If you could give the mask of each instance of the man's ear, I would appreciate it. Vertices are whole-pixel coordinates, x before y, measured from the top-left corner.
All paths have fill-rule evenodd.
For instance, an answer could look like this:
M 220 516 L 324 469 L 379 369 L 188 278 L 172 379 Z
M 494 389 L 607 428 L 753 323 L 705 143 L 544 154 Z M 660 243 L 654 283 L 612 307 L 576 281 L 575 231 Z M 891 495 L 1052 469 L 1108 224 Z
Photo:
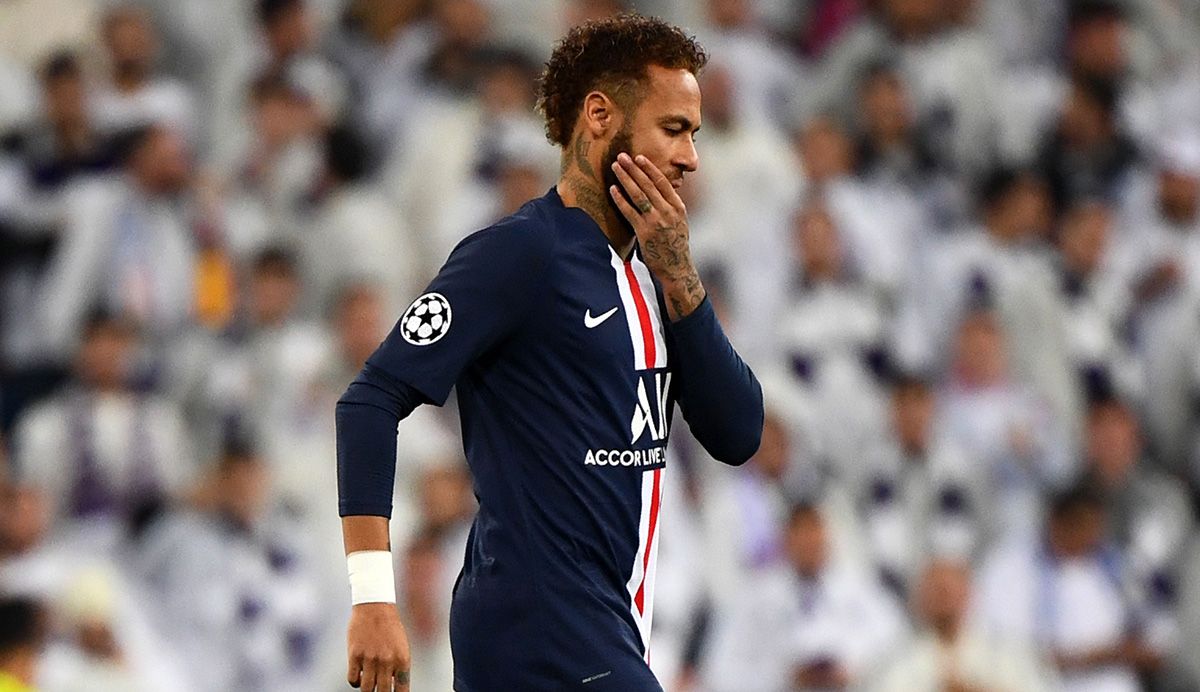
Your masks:
M 600 91 L 591 91 L 586 95 L 582 111 L 584 130 L 593 139 L 605 139 L 609 134 L 618 130 L 620 125 L 621 113 L 615 102 L 607 95 Z

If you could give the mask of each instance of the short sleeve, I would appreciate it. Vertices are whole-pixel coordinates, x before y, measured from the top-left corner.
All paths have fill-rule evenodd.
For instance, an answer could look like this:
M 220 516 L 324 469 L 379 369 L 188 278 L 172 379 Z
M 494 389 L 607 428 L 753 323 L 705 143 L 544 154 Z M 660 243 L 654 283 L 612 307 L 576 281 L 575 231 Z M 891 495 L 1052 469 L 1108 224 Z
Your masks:
M 443 404 L 462 371 L 473 361 L 510 335 L 521 322 L 540 289 L 553 247 L 552 229 L 528 217 L 513 217 L 470 236 L 458 245 L 427 289 L 408 306 L 384 342 L 368 360 L 368 364 L 419 391 L 435 404 Z

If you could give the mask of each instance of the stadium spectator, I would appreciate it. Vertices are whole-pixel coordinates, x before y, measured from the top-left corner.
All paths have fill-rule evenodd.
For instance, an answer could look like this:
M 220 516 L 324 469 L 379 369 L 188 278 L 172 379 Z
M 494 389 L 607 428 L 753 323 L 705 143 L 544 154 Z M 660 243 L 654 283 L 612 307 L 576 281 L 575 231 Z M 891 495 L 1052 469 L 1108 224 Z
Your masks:
M 0 558 L 6 561 L 27 553 L 35 548 L 46 534 L 49 527 L 49 514 L 46 500 L 41 492 L 29 487 L 24 487 L 6 479 L 0 481 L 0 533 Z
M 331 37 L 330 55 L 349 80 L 352 97 L 356 100 L 355 116 L 357 124 L 363 127 L 373 145 L 383 145 L 404 138 L 412 111 L 421 105 L 421 69 L 432 54 L 437 41 L 436 29 L 426 16 L 421 0 L 366 0 L 347 4 L 341 21 Z
M 420 532 L 411 539 L 402 558 L 403 564 L 398 576 L 401 583 L 400 606 L 407 622 L 412 623 L 409 630 L 414 672 L 410 683 L 413 689 L 453 689 L 453 664 L 448 633 L 449 616 L 448 601 L 444 596 L 445 576 L 448 570 L 441 539 L 432 532 Z
M 1130 581 L 1128 554 L 1111 544 L 1105 526 L 1108 517 L 1101 496 L 1085 488 L 1074 488 L 1058 494 L 1052 500 L 1044 534 L 1000 546 L 985 562 L 980 575 L 978 614 L 982 626 L 992 635 L 1031 642 L 1050 654 L 1061 675 L 1065 692 L 1140 690 L 1139 674 L 1158 670 L 1174 642 L 1155 640 L 1161 629 L 1143 619 L 1142 603 L 1128 595 L 1137 593 Z
M 8 134 L 4 155 L 5 161 L 18 167 L 23 187 L 5 190 L 4 216 L 8 221 L 31 227 L 26 232 L 46 231 L 45 227 L 54 225 L 60 212 L 54 205 L 65 186 L 83 174 L 101 172 L 111 165 L 110 154 L 89 110 L 87 83 L 80 58 L 74 52 L 62 51 L 49 56 L 40 66 L 41 108 L 36 119 L 27 125 Z
M 1132 291 L 1127 278 L 1121 270 L 1114 244 L 1118 239 L 1112 206 L 1100 200 L 1084 200 L 1074 204 L 1061 216 L 1056 239 L 1060 278 L 1059 292 L 1064 301 L 1068 358 L 1080 384 L 1086 387 L 1090 381 L 1108 382 L 1125 396 L 1140 398 L 1144 393 L 1144 375 L 1130 347 L 1128 324 L 1134 308 Z
M 156 72 L 161 40 L 148 12 L 134 4 L 113 6 L 103 18 L 103 37 L 109 73 L 106 81 L 98 86 L 91 105 L 98 125 L 105 131 L 114 133 L 136 127 L 154 126 L 171 129 L 193 139 L 197 134 L 198 124 L 195 120 L 195 102 L 193 94 L 184 83 Z
M 786 530 L 786 561 L 776 569 L 743 585 L 740 602 L 712 635 L 705 689 L 750 692 L 761 690 L 810 690 L 843 689 L 864 681 L 904 635 L 907 627 L 900 609 L 874 577 L 831 554 L 826 522 L 822 512 L 809 504 L 792 508 Z
M 39 662 L 38 689 L 44 692 L 69 692 L 80 689 L 108 692 L 140 691 L 148 688 L 139 678 L 145 671 L 136 670 L 122 639 L 115 630 L 118 625 L 115 587 L 110 573 L 101 569 L 82 569 L 72 580 L 62 597 L 55 602 L 56 636 L 46 648 Z
M 1048 691 L 1056 688 L 1058 682 L 1049 667 L 1039 660 L 1030 641 L 991 636 L 970 623 L 967 616 L 972 593 L 971 570 L 966 563 L 950 560 L 935 560 L 924 567 L 911 603 L 921 626 L 916 637 L 893 653 L 884 672 L 867 687 L 876 692 L 910 692 L 920 690 L 941 690 L 952 692 Z
M 785 293 L 777 289 L 790 273 L 789 220 L 801 191 L 802 180 L 798 162 L 778 128 L 760 120 L 746 119 L 738 103 L 734 72 L 718 60 L 708 66 L 699 78 L 704 95 L 704 123 L 703 138 L 705 152 L 723 165 L 701 167 L 681 190 L 689 209 L 692 250 L 701 266 L 717 268 L 728 276 L 728 299 L 733 307 L 727 322 L 747 343 L 747 357 L 766 359 L 775 355 L 767 350 Z
M 1046 245 L 1053 219 L 1045 185 L 1035 174 L 999 168 L 981 185 L 981 224 L 959 230 L 924 247 L 899 316 L 896 337 L 897 359 L 905 369 L 939 372 L 948 364 L 953 334 L 965 314 L 982 305 L 994 309 L 1005 333 L 1013 378 L 1030 387 L 1048 404 L 1061 425 L 1071 432 L 1077 430 L 1082 411 L 1074 372 L 1068 357 L 1063 323 L 1065 307 L 1059 293 L 1054 264 Z
M 1003 330 L 993 312 L 981 310 L 969 314 L 959 327 L 952 377 L 941 392 L 937 417 L 940 432 L 960 444 L 974 467 L 972 475 L 980 484 L 977 497 L 986 498 L 990 504 L 980 514 L 988 518 L 988 525 L 982 529 L 992 538 L 1004 538 L 1009 534 L 1029 533 L 1037 530 L 1042 492 L 1067 484 L 1076 472 L 1069 436 L 1031 389 L 1010 376 Z
M 840 230 L 848 262 L 865 282 L 879 291 L 885 299 L 893 299 L 906 282 L 919 219 L 915 209 L 879 195 L 861 179 L 854 176 L 854 146 L 846 127 L 836 120 L 821 116 L 807 122 L 793 140 L 803 166 L 807 195 L 821 199 Z
M 536 65 L 519 51 L 496 48 L 479 57 L 486 62 L 472 69 L 476 79 L 474 97 L 431 99 L 410 117 L 411 137 L 398 139 L 393 166 L 386 175 L 409 225 L 422 231 L 416 236 L 424 266 L 438 266 L 465 236 L 500 218 L 499 179 L 504 164 L 518 161 L 532 165 L 539 172 L 539 194 L 552 184 L 555 163 L 551 149 L 549 158 L 544 157 L 542 126 L 533 113 Z M 439 203 L 439 190 L 457 189 L 455 205 Z M 422 276 L 422 283 L 433 277 Z
M 137 328 L 128 321 L 99 311 L 85 322 L 82 344 L 76 356 L 73 379 L 57 395 L 28 410 L 18 423 L 15 444 L 14 470 L 17 481 L 38 491 L 48 504 L 53 528 L 82 531 L 80 548 L 100 554 L 113 547 L 127 519 L 149 502 L 182 493 L 196 471 L 190 449 L 189 431 L 173 402 L 136 388 L 136 358 L 143 343 Z
M 70 185 L 86 176 L 112 167 L 111 153 L 95 127 L 87 107 L 86 83 L 80 59 L 72 52 L 62 51 L 49 56 L 40 66 L 41 110 L 33 121 L 4 135 L 0 150 L 0 252 L 0 360 L 14 367 L 30 367 L 44 363 L 37 312 L 26 307 L 35 300 L 48 260 L 60 235 L 64 200 Z
M 704 0 L 708 30 L 701 33 L 701 38 L 712 53 L 720 56 L 721 63 L 730 73 L 733 94 L 732 105 L 738 120 L 750 126 L 764 126 L 776 128 L 790 118 L 809 78 L 803 63 L 776 43 L 768 39 L 767 28 L 761 21 L 751 0 Z
M 378 160 L 361 135 L 347 126 L 338 126 L 326 131 L 322 141 L 323 173 L 312 200 L 311 218 L 299 244 L 299 269 L 304 281 L 306 313 L 312 315 L 325 313 L 336 302 L 338 289 L 355 282 L 371 282 L 380 286 L 386 299 L 385 314 L 394 315 L 402 311 L 401 297 L 411 295 L 426 280 L 425 259 L 419 250 L 425 241 L 414 232 L 392 202 L 373 182 L 372 175 Z
M 327 335 L 318 323 L 304 319 L 297 310 L 301 294 L 301 283 L 294 255 L 280 248 L 268 248 L 255 257 L 247 283 L 244 317 L 228 329 L 218 345 L 209 376 L 206 409 L 214 419 L 209 428 L 217 432 L 208 442 L 217 444 L 240 435 L 249 435 L 260 442 L 264 456 L 272 466 L 275 484 L 285 498 L 308 495 L 309 469 L 301 471 L 285 451 L 290 449 L 291 420 L 307 409 L 309 394 L 305 388 L 314 378 L 329 346 Z
M 186 202 L 190 169 L 187 149 L 180 137 L 170 130 L 148 126 L 124 133 L 120 141 L 122 167 L 119 175 L 97 178 L 79 186 L 67 199 L 62 240 L 53 257 L 44 282 L 40 304 L 44 347 L 53 357 L 66 358 L 78 345 L 82 321 L 93 307 L 99 307 L 135 322 L 157 349 L 177 335 L 191 317 L 194 295 L 193 273 L 195 253 Z
M 255 79 L 249 89 L 251 127 L 237 149 L 229 155 L 233 158 L 215 163 L 215 175 L 219 185 L 225 192 L 226 213 L 225 240 L 234 257 L 244 263 L 266 248 L 281 245 L 291 247 L 300 243 L 305 225 L 301 220 L 308 211 L 308 197 L 317 183 L 321 172 L 322 152 L 320 116 L 311 98 L 280 74 L 267 72 Z
M 832 474 L 854 485 L 865 444 L 881 430 L 884 414 L 877 375 L 882 367 L 884 341 L 883 302 L 847 259 L 845 235 L 827 208 L 814 200 L 795 215 L 793 223 L 793 254 L 796 264 L 796 278 L 775 328 L 778 351 L 791 371 L 793 381 L 813 398 L 827 442 L 825 449 Z
M 1081 198 L 1096 197 L 1118 201 L 1128 194 L 1129 179 L 1138 157 L 1135 142 L 1119 127 L 1117 111 L 1117 88 L 1114 83 L 1095 78 L 1080 78 L 1073 81 L 1067 93 L 1057 125 L 1046 137 L 1040 153 L 1038 165 L 1042 175 L 1047 180 L 1056 205 L 1064 207 Z
M 257 66 L 249 70 L 248 74 L 280 73 L 316 103 L 318 114 L 325 123 L 332 123 L 342 114 L 345 107 L 345 92 L 344 81 L 333 65 L 318 52 L 314 12 L 308 0 L 258 0 L 256 10 L 261 29 L 262 41 Z
M 1196 297 L 1200 282 L 1200 130 L 1163 133 L 1160 142 L 1149 210 L 1132 210 L 1128 237 L 1123 239 L 1123 256 L 1132 285 L 1137 308 L 1131 325 L 1135 351 L 1145 368 L 1146 385 L 1145 410 L 1148 438 L 1160 463 L 1170 469 L 1180 470 L 1186 467 L 1193 421 L 1196 381 L 1194 346 L 1200 327 L 1197 323 Z
M 995 105 L 996 58 L 990 45 L 972 25 L 956 25 L 938 0 L 884 0 L 873 7 L 866 21 L 859 22 L 836 42 L 822 62 L 819 86 L 808 107 L 834 113 L 848 121 L 854 112 L 855 85 L 867 67 L 880 60 L 893 60 L 900 68 L 907 83 L 911 85 L 918 121 L 937 135 L 932 143 L 937 159 L 960 175 L 975 176 L 992 164 L 992 130 L 996 114 Z
M 1175 478 L 1149 466 L 1144 455 L 1139 424 L 1133 411 L 1120 399 L 1100 397 L 1090 405 L 1087 421 L 1086 458 L 1085 477 L 1105 499 L 1109 515 L 1109 530 L 1113 541 L 1127 556 L 1129 576 L 1146 595 L 1148 606 L 1166 615 L 1165 627 L 1175 627 L 1169 612 L 1175 607 L 1178 574 L 1188 535 L 1195 527 L 1190 500 L 1186 487 Z
M 924 222 L 915 230 L 926 235 L 935 230 L 950 230 L 960 225 L 966 213 L 966 192 L 959 181 L 933 153 L 929 132 L 915 120 L 911 90 L 898 69 L 890 63 L 881 62 L 867 67 L 858 85 L 859 110 L 855 122 L 858 137 L 855 161 L 857 175 L 868 189 L 877 190 L 877 197 L 901 208 L 917 206 L 921 217 L 934 227 L 926 230 Z
M 790 500 L 789 475 L 794 474 L 795 453 L 794 432 L 778 411 L 769 412 L 764 424 L 763 441 L 757 454 L 731 478 L 722 473 L 721 482 L 713 482 L 702 513 L 705 523 L 705 554 L 710 557 L 704 580 L 718 608 L 723 608 L 755 574 L 777 562 L 783 555 L 783 525 Z
M 937 428 L 935 394 L 931 384 L 918 375 L 896 375 L 891 384 L 889 424 L 883 436 L 865 454 L 852 491 L 862 518 L 870 558 L 887 584 L 901 595 L 909 594 L 921 566 L 935 555 L 969 560 L 980 539 L 981 500 L 976 461 L 967 457 L 961 446 Z
M 143 528 L 133 558 L 133 572 L 144 598 L 152 600 L 151 624 L 161 640 L 183 662 L 186 679 L 203 680 L 205 689 L 320 689 L 320 672 L 314 670 L 315 656 L 324 636 L 334 636 L 326 625 L 333 613 L 319 608 L 322 599 L 315 583 L 312 550 L 316 548 L 293 530 L 285 509 L 271 500 L 269 467 L 254 451 L 234 444 L 225 449 L 198 497 L 198 507 L 169 508 Z M 324 684 L 330 684 L 330 671 L 324 671 Z

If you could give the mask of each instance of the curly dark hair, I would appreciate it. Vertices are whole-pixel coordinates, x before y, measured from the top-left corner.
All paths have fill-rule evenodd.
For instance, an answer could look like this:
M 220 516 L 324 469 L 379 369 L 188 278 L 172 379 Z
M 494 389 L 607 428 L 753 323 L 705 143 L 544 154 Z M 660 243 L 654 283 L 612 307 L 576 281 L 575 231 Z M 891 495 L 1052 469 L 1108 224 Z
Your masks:
M 589 22 L 573 28 L 556 46 L 539 79 L 538 90 L 538 108 L 545 118 L 547 140 L 562 147 L 567 144 L 586 95 L 595 89 L 603 89 L 624 108 L 629 106 L 646 76 L 646 68 L 651 64 L 672 69 L 686 69 L 697 75 L 707 62 L 708 56 L 696 40 L 678 28 L 660 19 L 633 14 L 623 14 L 613 17 Z

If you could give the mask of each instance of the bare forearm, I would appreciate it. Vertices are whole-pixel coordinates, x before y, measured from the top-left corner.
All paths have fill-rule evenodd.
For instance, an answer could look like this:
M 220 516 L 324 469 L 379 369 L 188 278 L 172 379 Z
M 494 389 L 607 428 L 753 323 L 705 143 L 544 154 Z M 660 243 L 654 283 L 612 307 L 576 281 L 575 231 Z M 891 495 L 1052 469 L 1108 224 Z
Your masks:
M 371 550 L 390 551 L 389 522 L 387 517 L 368 515 L 352 515 L 342 517 L 342 528 L 346 555 L 356 552 Z
M 677 278 L 669 280 L 659 279 L 662 284 L 669 318 L 671 322 L 675 322 L 692 313 L 703 301 L 706 292 L 694 268 Z

